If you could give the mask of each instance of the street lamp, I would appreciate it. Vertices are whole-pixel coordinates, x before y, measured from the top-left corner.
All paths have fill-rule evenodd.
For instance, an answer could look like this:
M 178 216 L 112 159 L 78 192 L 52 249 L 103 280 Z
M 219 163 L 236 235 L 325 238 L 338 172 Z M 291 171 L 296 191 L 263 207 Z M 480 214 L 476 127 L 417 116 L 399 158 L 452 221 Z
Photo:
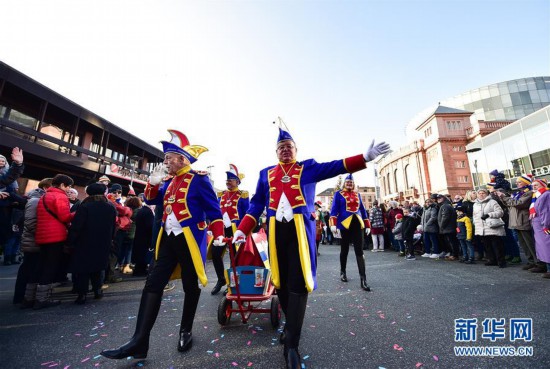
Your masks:
M 475 170 L 475 172 L 474 189 L 476 189 L 476 191 L 479 186 L 479 177 L 478 170 L 477 159 L 474 159 L 474 163 L 473 163 Z M 465 151 L 469 154 L 481 151 L 481 148 L 477 147 L 478 148 L 473 148 Z
M 134 174 L 136 170 L 140 160 L 141 160 L 141 157 L 137 155 L 130 155 L 129 158 L 131 162 L 131 179 L 130 184 L 131 188 L 133 186 Z

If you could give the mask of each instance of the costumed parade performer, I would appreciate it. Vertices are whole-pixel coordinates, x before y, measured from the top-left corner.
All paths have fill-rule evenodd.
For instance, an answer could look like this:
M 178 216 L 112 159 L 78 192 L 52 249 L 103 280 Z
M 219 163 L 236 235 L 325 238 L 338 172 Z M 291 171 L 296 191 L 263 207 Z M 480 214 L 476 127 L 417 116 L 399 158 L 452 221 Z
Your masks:
M 331 230 L 335 234 L 337 229 L 340 230 L 342 237 L 341 241 L 340 262 L 340 280 L 347 283 L 346 266 L 350 242 L 353 243 L 360 277 L 360 285 L 363 290 L 370 291 L 366 278 L 365 262 L 363 250 L 363 244 L 364 240 L 363 229 L 368 235 L 370 231 L 370 222 L 368 218 L 368 214 L 365 208 L 358 192 L 354 191 L 355 185 L 352 173 L 345 178 L 344 185 L 344 189 L 335 193 L 332 205 L 330 222 Z
M 208 150 L 203 146 L 190 145 L 188 139 L 183 133 L 173 130 L 169 130 L 172 136 L 171 142 L 162 141 L 165 156 L 164 163 L 166 170 L 173 177 L 160 185 L 165 173 L 162 165 L 158 165 L 152 172 L 145 190 L 145 198 L 148 203 L 164 207 L 162 225 L 157 238 L 156 261 L 153 269 L 148 276 L 143 290 L 134 334 L 130 341 L 117 349 L 102 351 L 102 355 L 111 359 L 123 359 L 131 356 L 135 358 L 145 358 L 148 352 L 150 332 L 154 324 L 160 308 L 164 288 L 169 280 L 180 277 L 185 295 L 177 349 L 181 352 L 189 349 L 192 344 L 192 327 L 201 291 L 198 285 L 198 280 L 204 287 L 208 284 L 205 269 L 207 243 L 207 218 L 211 221 L 210 228 L 213 233 L 215 246 L 223 246 L 223 228 L 222 217 L 215 193 L 206 172 L 197 172 L 189 166 L 196 161 L 199 155 Z
M 366 153 L 343 159 L 325 163 L 318 163 L 314 160 L 296 161 L 297 148 L 294 140 L 280 119 L 279 134 L 276 147 L 278 163 L 260 171 L 257 187 L 246 216 L 242 219 L 232 243 L 242 243 L 256 226 L 259 218 L 266 207 L 270 263 L 272 268 L 272 281 L 276 289 L 286 320 L 286 324 L 280 339 L 284 345 L 284 354 L 287 368 L 301 368 L 301 359 L 298 349 L 308 296 L 317 286 L 316 275 L 316 253 L 314 207 L 315 189 L 317 182 L 345 173 L 355 172 L 366 168 L 366 162 L 373 160 L 379 155 L 389 151 L 389 145 L 385 143 L 374 144 L 374 140 Z
M 233 237 L 233 235 L 249 207 L 249 195 L 247 191 L 241 191 L 238 187 L 245 175 L 240 173 L 235 165 L 230 164 L 230 170 L 226 172 L 227 176 L 226 183 L 227 190 L 218 193 L 224 227 L 224 233 L 226 237 Z M 226 249 L 222 247 L 212 247 L 211 250 L 213 264 L 218 280 L 211 292 L 212 295 L 217 294 L 226 283 L 224 272 L 224 268 L 223 257 Z

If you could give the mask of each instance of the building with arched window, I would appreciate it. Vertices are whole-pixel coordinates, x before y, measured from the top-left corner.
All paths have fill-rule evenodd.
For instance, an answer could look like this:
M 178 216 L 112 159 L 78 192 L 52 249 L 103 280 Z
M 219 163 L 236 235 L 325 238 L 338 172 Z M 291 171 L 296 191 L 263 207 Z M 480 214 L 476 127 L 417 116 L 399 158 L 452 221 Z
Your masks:
M 407 138 L 410 143 L 386 155 L 377 161 L 378 179 L 382 200 L 397 200 L 422 201 L 432 193 L 441 193 L 453 196 L 463 194 L 474 187 L 466 146 L 493 132 L 508 126 L 517 120 L 550 105 L 550 77 L 532 77 L 502 82 L 478 88 L 445 100 L 436 106 L 426 109 L 413 118 L 406 126 Z

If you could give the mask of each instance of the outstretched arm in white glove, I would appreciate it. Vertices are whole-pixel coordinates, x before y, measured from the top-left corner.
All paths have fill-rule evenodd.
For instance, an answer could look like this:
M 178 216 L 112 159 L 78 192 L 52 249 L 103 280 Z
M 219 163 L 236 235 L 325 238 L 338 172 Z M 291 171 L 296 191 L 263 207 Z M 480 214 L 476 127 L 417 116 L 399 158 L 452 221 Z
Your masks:
M 384 154 L 390 151 L 390 145 L 384 142 L 380 142 L 375 145 L 375 141 L 373 140 L 364 156 L 365 161 L 368 162 L 373 160 L 380 155 Z
M 245 242 L 246 240 L 246 235 L 241 230 L 237 230 L 234 235 L 234 237 L 232 241 L 234 245 L 237 245 Z
M 161 164 L 157 164 L 152 171 L 149 177 L 149 183 L 154 186 L 154 185 L 158 185 L 162 180 L 164 176 L 164 166 L 161 162 Z
M 331 232 L 334 234 L 338 233 L 337 232 L 337 227 L 334 225 L 330 227 Z

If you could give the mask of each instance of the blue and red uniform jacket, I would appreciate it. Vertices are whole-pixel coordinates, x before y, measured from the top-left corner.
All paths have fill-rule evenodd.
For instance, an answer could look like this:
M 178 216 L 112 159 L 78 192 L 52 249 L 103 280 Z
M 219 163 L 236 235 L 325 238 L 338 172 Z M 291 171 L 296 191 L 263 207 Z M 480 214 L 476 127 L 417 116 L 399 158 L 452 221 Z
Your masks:
M 245 217 L 241 221 L 239 229 L 247 235 L 254 229 L 264 209 L 266 209 L 269 246 L 269 256 L 272 269 L 272 280 L 275 287 L 280 289 L 280 282 L 277 255 L 277 246 L 275 238 L 275 216 L 283 191 L 291 206 L 293 212 L 297 235 L 300 259 L 307 290 L 310 292 L 317 287 L 316 274 L 315 211 L 314 204 L 316 183 L 340 174 L 351 173 L 367 168 L 362 154 L 347 158 L 324 163 L 318 163 L 313 159 L 297 162 L 267 167 L 260 172 L 256 190 L 250 202 L 250 206 Z M 287 174 L 291 180 L 285 183 L 281 178 Z
M 173 212 L 180 224 L 192 257 L 193 263 L 202 286 L 207 286 L 207 279 L 205 271 L 205 267 L 207 248 L 207 232 L 208 228 L 207 219 L 211 221 L 209 229 L 213 232 L 214 237 L 223 236 L 223 229 L 222 216 L 215 192 L 205 172 L 197 172 L 188 167 L 179 170 L 175 177 L 164 182 L 162 186 L 158 185 L 152 186 L 148 183 L 145 189 L 145 198 L 147 203 L 158 206 L 163 206 L 163 214 L 161 228 L 158 235 L 155 256 L 158 255 L 158 250 L 163 233 L 164 225 L 168 215 Z M 170 279 L 179 278 L 180 271 L 179 264 Z
M 370 228 L 370 223 L 368 219 L 368 214 L 362 202 L 361 197 L 357 192 L 344 189 L 335 193 L 334 196 L 331 211 L 331 217 L 329 221 L 330 226 L 335 226 L 339 229 L 349 229 L 352 220 L 355 215 L 358 219 L 362 229 L 366 228 Z
M 218 199 L 220 206 L 222 214 L 222 220 L 225 213 L 231 222 L 233 227 L 233 232 L 235 232 L 241 221 L 244 217 L 249 207 L 250 202 L 249 195 L 248 191 L 242 191 L 238 189 L 231 191 L 227 190 L 218 192 Z

